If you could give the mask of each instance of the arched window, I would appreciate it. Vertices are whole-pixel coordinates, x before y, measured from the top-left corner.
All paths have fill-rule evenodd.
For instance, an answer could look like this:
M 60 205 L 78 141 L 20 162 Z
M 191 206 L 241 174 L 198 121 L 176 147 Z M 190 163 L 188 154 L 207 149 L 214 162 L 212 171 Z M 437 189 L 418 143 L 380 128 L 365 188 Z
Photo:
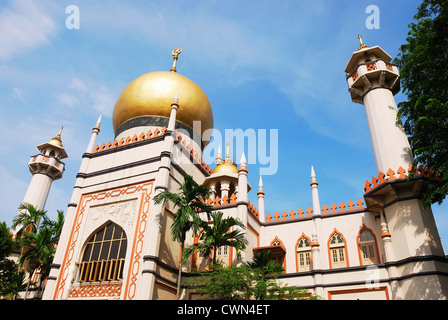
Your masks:
M 360 258 L 360 264 L 363 265 L 378 264 L 378 255 L 377 251 L 376 240 L 372 232 L 367 227 L 363 227 L 360 232 L 358 236 L 358 242 Z
M 348 260 L 346 252 L 346 247 L 345 240 L 341 234 L 336 231 L 336 228 L 329 240 L 330 268 L 334 268 L 347 267 L 348 265 Z
M 127 238 L 123 229 L 117 224 L 111 222 L 101 227 L 101 228 L 89 238 L 85 245 L 82 256 L 82 260 L 79 264 L 79 282 L 106 281 L 118 281 L 123 279 L 123 271 L 127 245 Z
M 311 246 L 309 238 L 304 235 L 302 235 L 299 239 L 297 243 L 297 270 L 298 272 L 309 271 L 311 270 L 311 260 L 312 262 Z
M 276 262 L 281 265 L 285 268 L 285 258 L 286 252 L 284 248 L 283 242 L 276 236 L 274 240 L 271 243 L 271 248 L 272 248 L 268 259 Z

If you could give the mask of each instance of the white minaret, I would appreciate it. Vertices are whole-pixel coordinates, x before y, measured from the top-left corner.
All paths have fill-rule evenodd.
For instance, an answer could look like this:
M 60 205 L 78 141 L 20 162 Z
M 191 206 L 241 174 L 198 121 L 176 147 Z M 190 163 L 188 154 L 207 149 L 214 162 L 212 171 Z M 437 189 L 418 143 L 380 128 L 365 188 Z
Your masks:
M 423 208 L 419 202 L 421 194 L 428 184 L 425 180 L 415 178 L 407 182 L 402 179 L 388 180 L 388 186 L 377 186 L 363 195 L 369 211 L 380 215 L 384 254 L 381 261 L 387 263 L 386 269 L 391 279 L 392 299 L 447 299 L 448 277 L 448 266 L 445 261 L 445 255 L 435 221 L 430 207 Z M 396 66 L 390 63 L 391 57 L 383 50 L 377 46 L 371 48 L 364 45 L 359 35 L 361 47 L 353 53 L 345 70 L 352 100 L 365 106 L 366 113 L 376 162 L 377 170 L 386 174 L 391 168 L 395 173 L 401 167 L 406 170 L 413 161 L 412 153 L 405 133 L 401 124 L 397 119 L 397 108 L 393 95 L 399 92 L 399 72 Z M 400 263 L 406 260 L 406 267 Z
M 260 222 L 264 223 L 265 221 L 265 200 L 264 202 L 265 193 L 263 190 L 263 184 L 262 177 L 260 174 L 259 184 L 259 188 L 257 193 L 258 199 L 258 206 L 259 218 Z
M 396 171 L 401 167 L 407 170 L 413 159 L 412 154 L 408 140 L 401 123 L 397 118 L 397 107 L 393 96 L 400 91 L 398 67 L 390 63 L 391 57 L 382 49 L 378 46 L 373 47 L 369 47 L 363 44 L 360 34 L 359 37 L 361 47 L 357 51 L 353 53 L 345 69 L 350 94 L 353 102 L 363 104 L 365 108 L 378 172 L 386 173 L 390 169 Z
M 33 205 L 39 210 L 44 210 L 47 198 L 53 181 L 61 178 L 65 169 L 65 164 L 60 160 L 67 157 L 66 151 L 63 147 L 62 142 L 60 137 L 62 132 L 63 127 L 60 128 L 59 134 L 47 142 L 37 146 L 39 154 L 30 157 L 28 166 L 30 171 L 33 175 L 25 195 L 22 202 Z M 14 232 L 22 226 L 18 226 Z
M 31 157 L 28 165 L 29 169 L 33 176 L 24 198 L 23 202 L 31 204 L 35 206 L 39 209 L 43 210 L 47 199 L 52 182 L 61 178 L 65 169 L 65 164 L 59 160 L 67 157 L 66 151 L 63 147 L 61 139 L 61 135 L 63 127 L 61 127 L 60 131 L 54 138 L 47 142 L 37 146 L 40 153 Z

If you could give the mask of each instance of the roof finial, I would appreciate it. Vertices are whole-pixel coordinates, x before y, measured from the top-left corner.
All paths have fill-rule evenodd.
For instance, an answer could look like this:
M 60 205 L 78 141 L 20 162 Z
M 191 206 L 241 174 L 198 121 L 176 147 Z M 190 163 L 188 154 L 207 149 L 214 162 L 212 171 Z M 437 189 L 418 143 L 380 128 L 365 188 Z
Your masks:
M 173 59 L 173 65 L 171 69 L 169 70 L 172 71 L 177 72 L 176 70 L 176 66 L 179 54 L 183 51 L 182 50 L 181 48 L 177 48 L 172 51 Z
M 227 163 L 232 163 L 232 161 L 230 159 L 230 142 L 228 141 L 226 141 L 226 153 L 224 162 Z
M 216 162 L 217 165 L 221 164 L 222 160 L 221 146 L 219 146 L 215 162 Z
M 62 125 L 57 136 L 58 137 L 60 138 L 62 131 L 63 127 Z
M 359 47 L 358 51 L 366 48 L 370 48 L 368 46 L 364 45 L 363 41 L 362 40 L 361 34 L 358 34 L 358 38 L 360 43 L 360 49 Z

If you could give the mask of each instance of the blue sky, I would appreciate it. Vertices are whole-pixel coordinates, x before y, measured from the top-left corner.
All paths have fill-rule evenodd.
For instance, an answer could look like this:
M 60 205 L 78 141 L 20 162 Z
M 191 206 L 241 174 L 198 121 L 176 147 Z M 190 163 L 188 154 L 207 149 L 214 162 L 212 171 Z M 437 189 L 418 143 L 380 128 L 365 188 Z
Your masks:
M 409 25 L 420 1 L 410 0 L 383 1 L 379 0 L 248 1 L 77 1 L 23 0 L 0 2 L 0 127 L 1 145 L 0 220 L 11 224 L 31 178 L 27 165 L 30 156 L 37 154 L 36 146 L 51 139 L 63 124 L 62 140 L 69 157 L 65 159 L 66 171 L 63 178 L 53 183 L 46 207 L 51 217 L 56 217 L 56 209 L 65 210 L 70 199 L 82 154 L 87 146 L 93 125 L 100 114 L 104 116 L 98 143 L 113 141 L 111 117 L 115 101 L 128 83 L 144 73 L 170 69 L 172 61 L 171 51 L 178 47 L 183 49 L 178 62 L 178 72 L 193 80 L 205 91 L 212 105 L 216 128 L 222 132 L 226 129 L 278 129 L 278 170 L 276 174 L 263 177 L 266 196 L 266 212 L 298 210 L 311 206 L 310 169 L 313 164 L 317 175 L 321 205 L 363 199 L 363 183 L 377 173 L 364 108 L 350 101 L 344 71 L 351 54 L 359 47 L 357 36 L 360 32 L 366 45 L 380 46 L 394 58 L 406 37 Z M 433 209 L 445 249 L 448 245 L 447 203 L 440 206 L 434 204 Z M 80 11 L 80 29 L 66 29 L 66 6 L 77 5 Z M 380 29 L 366 28 L 366 7 L 376 5 L 380 10 Z M 250 164 L 249 181 L 253 188 L 248 197 L 255 204 L 260 164 Z M 237 163 L 241 155 L 230 153 Z M 402 94 L 397 94 L 397 103 L 405 98 Z

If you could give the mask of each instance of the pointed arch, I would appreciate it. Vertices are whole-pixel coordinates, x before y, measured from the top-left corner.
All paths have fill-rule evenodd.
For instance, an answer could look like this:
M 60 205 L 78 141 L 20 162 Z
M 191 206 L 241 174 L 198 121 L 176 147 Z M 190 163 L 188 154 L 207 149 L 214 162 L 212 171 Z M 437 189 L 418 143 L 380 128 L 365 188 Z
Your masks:
M 376 237 L 372 230 L 367 227 L 363 224 L 359 231 L 357 236 L 356 241 L 358 248 L 358 253 L 359 257 L 360 265 L 364 265 L 379 264 L 379 254 L 377 242 Z
M 295 253 L 296 263 L 296 272 L 301 272 L 308 271 L 312 270 L 312 257 L 311 244 L 312 242 L 310 238 L 303 233 L 298 239 L 295 246 L 295 250 L 296 254 Z
M 94 231 L 84 244 L 80 258 L 80 262 L 77 264 L 79 273 L 78 274 L 77 280 L 81 282 L 115 281 L 119 281 L 123 279 L 124 264 L 127 250 L 127 237 L 124 228 L 109 220 Z
M 337 268 L 345 267 L 349 267 L 349 261 L 347 253 L 347 243 L 345 237 L 335 228 L 329 238 L 327 243 L 328 249 L 329 263 L 330 269 Z
M 281 240 L 280 240 L 276 235 L 274 239 L 270 244 L 271 247 L 279 247 L 283 249 L 281 250 L 271 250 L 270 257 L 269 255 L 269 260 L 273 260 L 277 262 L 278 264 L 282 265 L 286 274 L 286 248 Z

